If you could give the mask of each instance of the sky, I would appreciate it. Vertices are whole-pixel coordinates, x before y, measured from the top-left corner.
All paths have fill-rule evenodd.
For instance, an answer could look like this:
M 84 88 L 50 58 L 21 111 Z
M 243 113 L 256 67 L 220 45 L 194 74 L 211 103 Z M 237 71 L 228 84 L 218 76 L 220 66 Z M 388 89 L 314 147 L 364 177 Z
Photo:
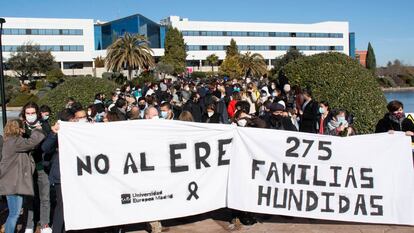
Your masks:
M 366 50 L 370 41 L 377 57 L 377 66 L 386 65 L 388 61 L 398 59 L 409 65 L 414 65 L 414 0 L 287 0 L 283 1 L 277 0 L 210 0 L 206 1 L 190 0 L 0 0 L 0 17 L 31 17 L 54 18 L 81 18 L 108 21 L 139 13 L 156 22 L 171 15 L 177 15 L 192 20 L 244 22 L 302 23 L 314 23 L 324 21 L 348 21 L 350 26 L 350 32 L 356 32 L 356 50 Z

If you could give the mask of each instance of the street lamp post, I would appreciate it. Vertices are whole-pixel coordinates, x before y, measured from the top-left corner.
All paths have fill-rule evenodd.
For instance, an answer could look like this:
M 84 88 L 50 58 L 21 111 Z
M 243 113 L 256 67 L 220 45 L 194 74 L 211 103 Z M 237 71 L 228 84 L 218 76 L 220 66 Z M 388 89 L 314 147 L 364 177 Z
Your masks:
M 2 40 L 3 28 L 3 24 L 6 22 L 4 18 L 0 18 L 0 90 L 1 94 L 0 95 L 1 99 L 2 113 L 2 119 L 3 127 L 4 127 L 7 121 L 6 109 L 5 96 L 5 85 L 4 78 L 3 63 L 3 59 L 2 52 L 3 54 Z

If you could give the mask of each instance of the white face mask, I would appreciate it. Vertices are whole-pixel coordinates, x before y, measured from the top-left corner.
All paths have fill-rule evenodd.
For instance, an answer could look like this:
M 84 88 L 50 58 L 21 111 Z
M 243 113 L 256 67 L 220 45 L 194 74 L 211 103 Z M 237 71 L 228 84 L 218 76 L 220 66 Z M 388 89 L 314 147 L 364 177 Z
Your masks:
M 237 121 L 238 126 L 245 127 L 247 123 L 247 120 L 245 119 L 241 119 Z
M 159 118 L 159 116 L 155 116 L 150 119 L 152 120 L 158 120 Z
M 213 112 L 207 112 L 209 118 L 215 113 Z
M 29 123 L 34 123 L 37 119 L 37 115 L 35 114 L 31 115 L 27 115 L 26 113 L 25 118 L 26 116 L 26 121 Z

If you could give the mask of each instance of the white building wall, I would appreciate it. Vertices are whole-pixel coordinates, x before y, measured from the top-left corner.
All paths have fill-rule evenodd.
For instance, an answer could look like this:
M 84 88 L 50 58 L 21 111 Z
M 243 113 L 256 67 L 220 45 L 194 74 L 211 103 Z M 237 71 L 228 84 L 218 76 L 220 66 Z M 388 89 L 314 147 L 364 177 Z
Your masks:
M 326 33 L 342 33 L 344 38 L 333 38 L 289 37 L 242 37 L 220 36 L 185 36 L 184 38 L 186 45 L 229 45 L 232 38 L 236 41 L 237 45 L 270 45 L 275 46 L 279 45 L 284 46 L 343 46 L 343 51 L 338 51 L 349 55 L 349 27 L 348 22 L 324 22 L 312 24 L 290 24 L 268 23 L 223 22 L 191 21 L 187 19 L 181 19 L 177 16 L 172 16 L 163 22 L 167 22 L 181 31 L 232 31 L 255 32 L 281 32 Z M 187 60 L 203 60 L 210 54 L 215 53 L 220 59 L 224 59 L 225 55 L 225 51 L 214 51 L 208 50 L 206 51 L 188 51 Z M 251 52 L 256 52 L 262 54 L 265 59 L 273 59 L 286 53 L 285 51 L 269 50 L 263 51 L 254 50 Z M 328 51 L 303 51 L 304 54 L 309 55 Z M 248 52 L 243 50 L 240 52 Z
M 61 51 L 55 52 L 51 52 L 57 62 L 91 62 L 93 58 L 92 53 L 94 50 L 94 26 L 92 19 L 64 19 L 42 18 L 21 18 L 5 17 L 6 22 L 3 26 L 3 28 L 23 29 L 79 29 L 83 30 L 83 35 L 3 35 L 3 45 L 22 45 L 28 42 L 32 42 L 33 44 L 44 45 L 84 45 L 84 51 L 82 52 L 75 51 L 65 52 Z M 10 56 L 11 52 L 5 52 L 3 57 L 7 60 Z

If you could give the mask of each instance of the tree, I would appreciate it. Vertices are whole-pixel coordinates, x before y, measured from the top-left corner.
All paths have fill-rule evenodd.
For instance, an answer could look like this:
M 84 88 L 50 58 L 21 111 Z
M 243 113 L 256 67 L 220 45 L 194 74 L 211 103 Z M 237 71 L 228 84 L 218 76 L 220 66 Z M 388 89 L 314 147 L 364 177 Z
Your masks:
M 108 69 L 109 70 L 119 71 L 125 68 L 128 70 L 128 80 L 132 80 L 132 71 L 136 69 L 148 69 L 155 65 L 154 60 L 152 54 L 153 52 L 149 46 L 149 43 L 146 37 L 142 35 L 132 35 L 128 33 L 125 33 L 124 36 L 119 38 L 112 44 L 107 48 L 107 53 L 105 61 Z
M 227 46 L 226 51 L 226 58 L 231 56 L 235 56 L 239 55 L 239 52 L 238 47 L 235 40 L 232 38 L 230 42 L 230 44 L 231 45 Z
M 213 72 L 214 70 L 214 66 L 218 64 L 219 58 L 217 55 L 213 54 L 210 55 L 206 57 L 206 61 L 207 61 L 210 66 L 211 64 L 212 70 Z
M 322 53 L 298 59 L 284 66 L 283 71 L 292 86 L 308 87 L 312 90 L 313 98 L 317 101 L 327 101 L 332 109 L 340 108 L 345 109 L 354 115 L 355 119 L 354 126 L 359 133 L 373 133 L 377 122 L 383 117 L 386 111 L 386 99 L 373 74 L 359 64 L 359 62 L 342 53 Z
M 39 45 L 34 45 L 30 43 L 25 44 L 17 48 L 17 52 L 12 54 L 8 61 L 8 65 L 9 65 L 11 69 L 15 71 L 21 80 L 32 79 L 34 74 L 44 74 L 48 71 L 54 68 L 55 61 L 50 51 L 42 51 Z
M 251 76 L 255 76 L 255 77 L 263 75 L 267 73 L 267 66 L 265 61 L 262 55 L 257 53 L 250 54 L 252 52 L 248 52 L 245 54 L 240 55 L 240 66 L 246 77 Z
M 219 71 L 221 74 L 222 75 L 230 77 L 232 79 L 236 78 L 236 79 L 240 78 L 243 74 L 243 71 L 240 65 L 239 57 L 237 56 L 229 56 L 224 60 L 219 69 Z
M 159 73 L 163 75 L 163 78 L 165 78 L 165 74 L 173 74 L 174 72 L 174 67 L 170 64 L 165 64 L 164 62 L 161 62 L 157 63 L 157 64 L 155 68 L 155 72 Z
M 279 70 L 292 61 L 293 61 L 300 58 L 306 56 L 298 50 L 294 48 L 290 48 L 287 52 L 287 53 L 280 57 L 275 59 L 274 66 L 274 67 L 271 72 L 274 74 L 278 73 Z
M 160 59 L 164 64 L 168 64 L 174 66 L 174 74 L 179 74 L 184 72 L 186 68 L 186 56 L 187 58 L 186 49 L 186 45 L 185 45 L 182 33 L 176 28 L 169 27 L 165 39 L 165 49 L 164 56 Z
M 376 60 L 374 50 L 370 42 L 369 41 L 368 47 L 366 61 L 366 66 L 371 72 L 375 73 L 376 69 Z

